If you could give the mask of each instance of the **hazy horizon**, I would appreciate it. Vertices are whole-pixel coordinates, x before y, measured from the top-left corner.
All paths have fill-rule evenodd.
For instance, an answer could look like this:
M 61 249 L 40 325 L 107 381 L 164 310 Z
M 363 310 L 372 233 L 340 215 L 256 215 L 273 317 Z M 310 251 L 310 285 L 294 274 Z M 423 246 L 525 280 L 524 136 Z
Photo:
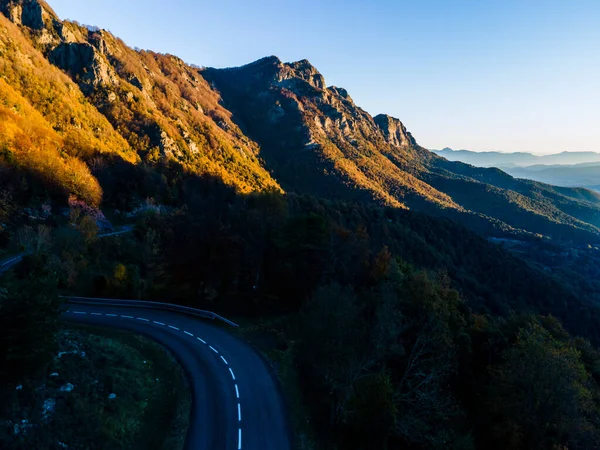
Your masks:
M 440 151 L 449 148 L 454 151 L 469 151 L 479 153 L 501 153 L 505 154 L 522 153 L 528 153 L 537 156 L 549 156 L 558 154 L 563 153 L 570 153 L 591 152 L 600 154 L 600 151 L 588 150 L 569 150 L 559 151 L 548 153 L 531 152 L 525 151 L 516 150 L 512 151 L 490 150 L 475 150 L 464 148 L 454 148 L 447 146 L 443 148 L 434 148 L 430 147 L 427 149 L 434 151 Z
M 600 151 L 600 133 L 595 132 L 600 117 L 597 106 L 600 102 L 600 64 L 595 56 L 600 39 L 600 3 L 586 0 L 567 3 L 559 0 L 487 2 L 462 1 L 449 3 L 442 0 L 411 2 L 386 0 L 366 4 L 357 0 L 305 1 L 301 7 L 265 0 L 260 5 L 234 0 L 214 2 L 191 0 L 173 0 L 167 8 L 163 2 L 135 0 L 127 1 L 105 0 L 102 4 L 68 0 L 49 0 L 50 4 L 61 17 L 111 30 L 129 45 L 177 55 L 190 63 L 215 67 L 239 66 L 273 53 L 285 61 L 308 59 L 322 72 L 328 84 L 346 88 L 357 104 L 372 114 L 385 113 L 400 118 L 422 146 L 437 149 L 447 147 L 477 151 L 526 152 L 540 154 L 559 153 L 563 151 Z

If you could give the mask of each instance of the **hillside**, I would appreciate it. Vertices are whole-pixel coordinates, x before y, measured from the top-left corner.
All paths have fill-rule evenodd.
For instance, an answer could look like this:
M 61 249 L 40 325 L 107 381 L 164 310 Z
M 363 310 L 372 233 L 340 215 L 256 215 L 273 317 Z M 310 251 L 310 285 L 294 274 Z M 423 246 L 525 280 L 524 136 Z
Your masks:
M 9 185 L 23 173 L 30 175 L 35 185 L 10 195 L 21 202 L 29 197 L 38 195 L 47 188 L 50 194 L 60 196 L 74 194 L 94 205 L 100 204 L 102 191 L 84 161 L 88 160 L 94 155 L 111 155 L 133 164 L 139 160 L 138 156 L 102 114 L 93 107 L 69 78 L 45 59 L 19 31 L 16 26 L 0 15 L 0 110 L 1 120 L 0 147 L 0 168 L 5 174 L 0 180 L 0 184 Z M 12 166 L 17 171 L 9 171 L 7 166 Z M 42 183 L 36 191 L 35 183 Z
M 257 158 L 258 148 L 231 122 L 230 114 L 219 105 L 219 97 L 193 69 L 174 57 L 147 52 L 138 53 L 107 32 L 59 19 L 45 2 L 1 0 L 0 10 L 6 17 L 0 14 L 0 64 L 2 76 L 3 103 L 16 114 L 29 115 L 19 104 L 27 104 L 34 109 L 46 128 L 53 130 L 54 150 L 72 166 L 89 167 L 104 189 L 104 199 L 98 190 L 93 196 L 83 195 L 71 186 L 74 182 L 61 179 L 50 181 L 58 190 L 76 194 L 97 205 L 103 200 L 126 206 L 123 196 L 134 200 L 156 195 L 167 201 L 177 198 L 178 182 L 182 177 L 206 174 L 214 175 L 245 193 L 258 189 L 279 189 L 278 185 L 262 167 Z M 40 169 L 27 167 L 30 162 L 18 157 L 19 168 L 29 173 L 39 173 Z M 11 165 L 10 158 L 3 157 L 2 166 Z M 6 147 L 13 152 L 14 143 L 5 143 Z

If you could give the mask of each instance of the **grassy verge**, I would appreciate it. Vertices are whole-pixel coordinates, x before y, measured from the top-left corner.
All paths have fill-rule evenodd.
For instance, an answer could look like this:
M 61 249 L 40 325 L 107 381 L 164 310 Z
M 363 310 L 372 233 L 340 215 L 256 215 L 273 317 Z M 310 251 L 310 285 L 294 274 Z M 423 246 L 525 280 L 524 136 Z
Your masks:
M 241 327 L 235 330 L 239 337 L 248 342 L 264 356 L 273 368 L 283 389 L 294 431 L 296 450 L 315 450 L 319 448 L 309 412 L 304 403 L 300 383 L 300 378 L 293 361 L 294 351 L 293 343 L 286 341 L 283 331 L 286 325 L 284 319 L 251 321 L 246 319 L 234 320 Z
M 183 449 L 190 415 L 191 399 L 185 376 L 179 365 L 165 349 L 152 341 L 135 334 L 103 328 L 72 326 L 60 333 L 59 340 L 60 353 L 55 357 L 43 379 L 21 386 L 5 396 L 0 426 L 0 448 L 5 449 L 150 449 Z

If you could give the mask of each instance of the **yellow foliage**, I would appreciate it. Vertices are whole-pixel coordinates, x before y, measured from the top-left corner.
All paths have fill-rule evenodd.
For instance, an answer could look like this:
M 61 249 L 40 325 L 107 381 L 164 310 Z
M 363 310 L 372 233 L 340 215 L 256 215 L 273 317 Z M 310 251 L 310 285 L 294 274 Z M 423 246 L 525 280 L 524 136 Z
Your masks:
M 7 84 L 4 80 L 0 79 L 0 149 L 10 152 L 12 164 L 28 172 L 35 174 L 46 183 L 67 194 L 74 194 L 91 205 L 98 206 L 102 198 L 102 190 L 98 182 L 91 174 L 86 164 L 76 158 L 64 153 L 64 140 L 47 122 L 41 114 L 34 109 Z
M 126 266 L 120 263 L 115 266 L 113 277 L 117 284 L 123 285 L 126 283 L 128 276 L 127 270 Z
M 127 161 L 134 163 L 139 161 L 139 157 L 120 134 L 116 132 L 110 123 L 94 106 L 89 103 L 75 83 L 59 69 L 51 64 L 25 37 L 17 27 L 0 13 L 0 76 L 5 81 L 46 119 L 51 128 L 65 138 L 64 150 L 73 156 L 89 156 L 95 153 L 116 153 Z

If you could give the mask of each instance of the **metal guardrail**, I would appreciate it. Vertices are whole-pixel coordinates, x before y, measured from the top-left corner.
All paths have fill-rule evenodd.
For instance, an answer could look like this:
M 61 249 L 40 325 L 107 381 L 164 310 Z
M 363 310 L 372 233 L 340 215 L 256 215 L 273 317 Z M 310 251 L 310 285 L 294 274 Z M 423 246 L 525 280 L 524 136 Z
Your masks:
M 150 301 L 114 299 L 62 296 L 68 303 L 75 304 L 96 305 L 126 307 L 148 308 L 159 310 L 164 310 L 186 314 L 213 320 L 218 320 L 223 322 L 232 327 L 240 327 L 237 324 L 213 312 L 173 304 Z

